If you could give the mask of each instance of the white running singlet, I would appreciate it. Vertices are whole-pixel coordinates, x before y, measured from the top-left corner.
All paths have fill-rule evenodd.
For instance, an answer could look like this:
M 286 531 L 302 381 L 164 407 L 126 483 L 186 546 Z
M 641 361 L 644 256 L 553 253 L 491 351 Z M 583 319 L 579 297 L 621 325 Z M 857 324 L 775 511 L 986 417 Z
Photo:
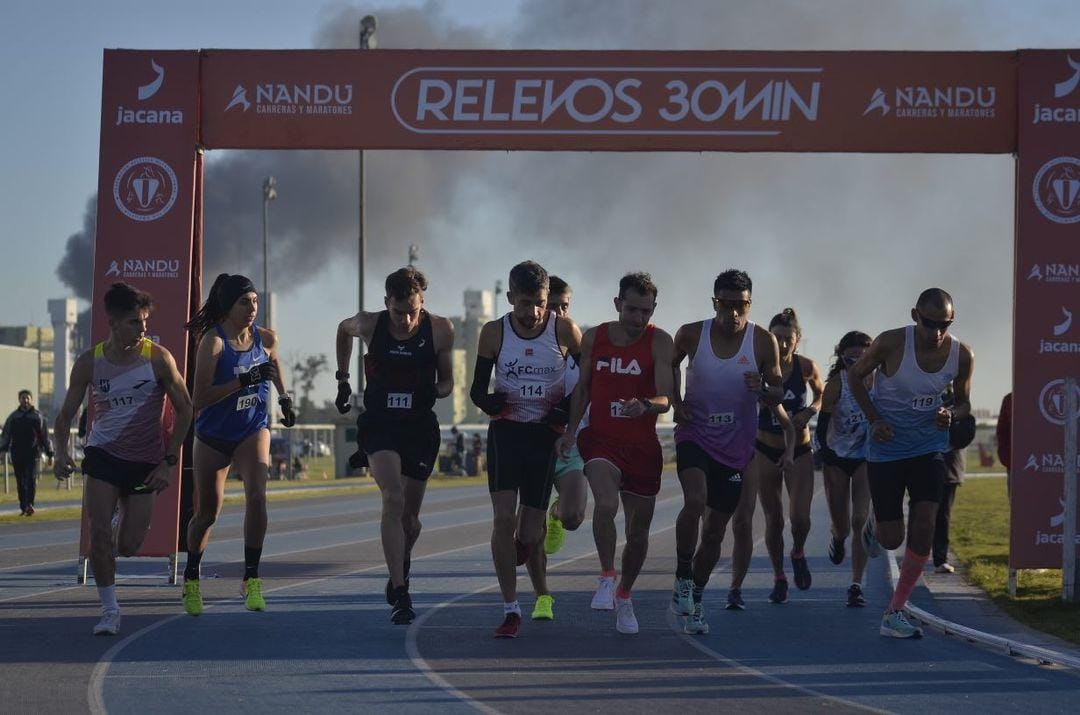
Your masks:
M 499 418 L 517 422 L 540 422 L 566 394 L 566 383 L 567 361 L 558 342 L 556 329 L 557 317 L 554 313 L 549 313 L 546 326 L 540 334 L 532 338 L 522 338 L 515 332 L 509 312 L 502 318 L 503 330 L 502 343 L 496 362 L 496 391 L 507 394 L 507 409 Z

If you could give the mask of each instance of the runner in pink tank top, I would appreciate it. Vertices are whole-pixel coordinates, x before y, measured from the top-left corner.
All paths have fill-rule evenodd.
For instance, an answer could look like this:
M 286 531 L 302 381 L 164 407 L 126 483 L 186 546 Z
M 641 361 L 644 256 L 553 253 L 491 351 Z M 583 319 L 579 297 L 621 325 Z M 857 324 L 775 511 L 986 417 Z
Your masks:
M 685 502 L 676 522 L 676 576 L 671 608 L 675 614 L 687 616 L 684 632 L 692 634 L 709 633 L 702 606 L 702 593 L 719 558 L 722 539 L 729 520 L 747 501 L 751 519 L 756 487 L 747 483 L 746 469 L 753 455 L 759 401 L 771 402 L 786 433 L 790 433 L 790 422 L 779 403 L 782 396 L 778 346 L 771 333 L 747 320 L 751 303 L 752 282 L 745 272 L 732 269 L 718 275 L 713 285 L 714 318 L 684 325 L 676 332 L 673 371 L 677 382 L 674 403 L 676 425 L 675 436 L 679 477 Z M 735 531 L 735 557 L 749 561 L 748 544 L 752 552 L 748 518 L 745 529 Z M 680 365 L 688 357 L 686 396 L 679 397 Z M 736 588 L 729 596 L 729 607 L 737 607 L 743 602 Z M 698 546 L 698 524 L 704 516 L 704 525 Z
M 120 629 L 120 612 L 115 593 L 115 555 L 136 556 L 150 528 L 155 493 L 175 487 L 179 450 L 191 425 L 192 409 L 190 398 L 170 352 L 146 338 L 146 324 L 152 308 L 151 296 L 125 283 L 115 283 L 103 297 L 109 325 L 109 337 L 79 357 L 73 365 L 67 395 L 55 421 L 56 453 L 55 477 L 67 480 L 76 467 L 68 447 L 71 425 L 88 389 L 91 393 L 92 423 L 81 471 L 86 475 L 84 512 L 89 518 L 90 560 L 102 605 L 103 617 L 93 629 L 94 635 L 115 635 Z M 175 414 L 171 434 L 166 434 L 163 404 L 166 395 Z M 112 519 L 118 503 L 121 515 L 114 542 Z

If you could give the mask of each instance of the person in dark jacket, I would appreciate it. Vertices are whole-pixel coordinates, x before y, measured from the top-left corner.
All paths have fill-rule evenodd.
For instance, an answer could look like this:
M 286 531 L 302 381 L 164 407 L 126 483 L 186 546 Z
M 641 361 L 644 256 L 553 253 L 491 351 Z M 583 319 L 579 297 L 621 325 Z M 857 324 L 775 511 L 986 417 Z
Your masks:
M 19 406 L 6 420 L 0 440 L 0 452 L 9 452 L 16 479 L 21 515 L 30 517 L 34 512 L 37 472 L 41 454 L 45 453 L 51 466 L 53 453 L 49 440 L 47 423 L 39 411 L 34 407 L 32 393 L 25 389 L 18 392 Z
M 948 574 L 953 573 L 955 569 L 948 561 L 949 539 L 949 529 L 951 517 L 951 511 L 957 488 L 962 484 L 966 471 L 966 448 L 974 439 L 976 428 L 975 418 L 969 414 L 956 420 L 949 428 L 949 451 L 944 454 L 947 472 L 942 488 L 937 515 L 932 548 L 932 556 L 936 573 Z

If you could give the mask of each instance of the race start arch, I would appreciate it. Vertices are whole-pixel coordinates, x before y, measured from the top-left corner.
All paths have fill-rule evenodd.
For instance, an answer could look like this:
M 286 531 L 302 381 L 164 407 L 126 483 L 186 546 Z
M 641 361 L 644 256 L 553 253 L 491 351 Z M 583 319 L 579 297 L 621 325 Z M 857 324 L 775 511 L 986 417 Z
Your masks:
M 93 338 L 100 341 L 108 333 L 100 301 L 110 282 L 124 278 L 154 294 L 157 307 L 150 329 L 185 371 L 192 358 L 184 324 L 201 296 L 202 149 L 418 149 L 586 151 L 1012 153 L 1017 157 L 1013 343 L 1013 486 L 1011 568 L 1055 567 L 1061 565 L 1064 377 L 1080 372 L 1080 326 L 1067 319 L 1080 304 L 1080 51 L 943 52 L 333 51 L 159 51 L 105 50 L 96 242 L 93 272 Z M 142 555 L 172 556 L 177 548 L 179 490 L 176 483 L 157 500 L 152 530 Z

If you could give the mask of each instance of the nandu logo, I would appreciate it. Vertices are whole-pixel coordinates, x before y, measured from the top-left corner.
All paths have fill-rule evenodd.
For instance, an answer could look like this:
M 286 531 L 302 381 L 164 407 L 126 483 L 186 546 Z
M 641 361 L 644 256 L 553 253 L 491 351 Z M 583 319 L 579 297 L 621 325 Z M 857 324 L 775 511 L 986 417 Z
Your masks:
M 596 363 L 596 370 L 602 372 L 605 370 L 616 374 L 631 375 L 641 375 L 642 371 L 636 358 L 624 365 L 622 358 L 617 357 L 610 359 L 599 359 Z

